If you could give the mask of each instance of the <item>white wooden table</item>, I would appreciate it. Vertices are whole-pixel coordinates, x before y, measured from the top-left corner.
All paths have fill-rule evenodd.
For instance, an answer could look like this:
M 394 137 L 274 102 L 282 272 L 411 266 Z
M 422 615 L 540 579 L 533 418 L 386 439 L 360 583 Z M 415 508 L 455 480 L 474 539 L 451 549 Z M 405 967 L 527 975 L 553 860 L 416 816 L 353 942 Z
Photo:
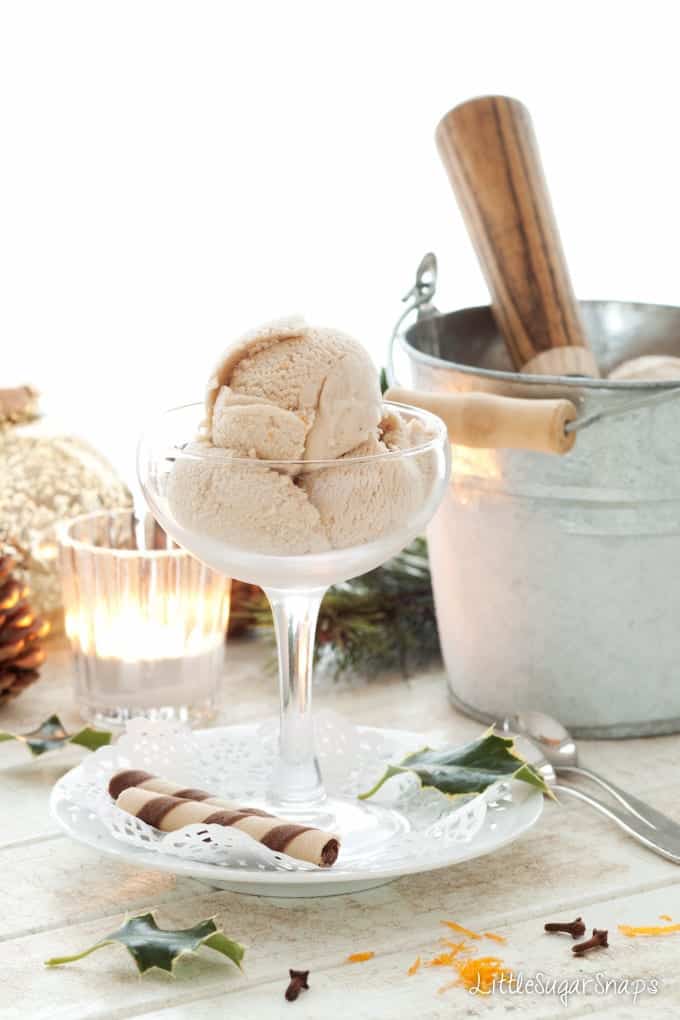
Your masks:
M 173 1020 L 353 1017 L 357 1020 L 524 1015 L 534 1018 L 562 1016 L 566 1011 L 554 995 L 474 997 L 460 987 L 439 995 L 437 989 L 456 975 L 432 967 L 408 977 L 407 969 L 418 955 L 426 959 L 437 953 L 443 918 L 508 937 L 506 945 L 484 944 L 482 952 L 500 955 L 514 971 L 572 980 L 603 973 L 609 978 L 660 978 L 659 994 L 643 996 L 634 1007 L 630 995 L 573 994 L 568 1017 L 676 1017 L 680 1014 L 679 935 L 630 939 L 618 934 L 617 924 L 661 924 L 660 913 L 680 922 L 680 869 L 639 847 L 605 820 L 576 804 L 548 805 L 538 826 L 521 840 L 490 857 L 398 881 L 361 895 L 301 900 L 263 899 L 212 890 L 204 884 L 120 863 L 61 837 L 46 811 L 52 783 L 84 753 L 73 748 L 44 760 L 32 760 L 19 744 L 3 744 L 0 753 L 0 1017 L 30 1020 L 79 1018 Z M 156 908 L 160 925 L 183 928 L 215 914 L 227 933 L 248 946 L 244 974 L 208 949 L 179 964 L 175 979 L 154 970 L 141 979 L 126 951 L 116 945 L 68 967 L 45 969 L 45 958 L 79 951 L 118 927 L 125 914 Z M 348 687 L 326 684 L 317 694 L 317 701 L 357 721 L 423 730 L 447 727 L 453 740 L 463 740 L 479 732 L 479 725 L 456 714 L 447 701 L 443 675 L 439 671 L 405 682 L 397 678 Z M 680 737 L 584 744 L 582 758 L 625 786 L 679 817 Z M 260 643 L 248 641 L 230 647 L 222 723 L 258 719 L 276 710 L 275 680 L 263 667 L 268 654 Z M 0 728 L 22 731 L 33 727 L 56 710 L 67 725 L 79 726 L 70 695 L 70 668 L 65 648 L 55 645 L 42 680 L 0 714 Z M 571 919 L 580 913 L 589 926 L 610 929 L 610 947 L 581 960 L 572 957 L 570 938 L 541 934 L 545 920 Z M 283 999 L 289 966 L 310 970 L 310 989 L 291 1005 Z M 355 966 L 344 963 L 348 953 L 374 951 L 375 959 Z

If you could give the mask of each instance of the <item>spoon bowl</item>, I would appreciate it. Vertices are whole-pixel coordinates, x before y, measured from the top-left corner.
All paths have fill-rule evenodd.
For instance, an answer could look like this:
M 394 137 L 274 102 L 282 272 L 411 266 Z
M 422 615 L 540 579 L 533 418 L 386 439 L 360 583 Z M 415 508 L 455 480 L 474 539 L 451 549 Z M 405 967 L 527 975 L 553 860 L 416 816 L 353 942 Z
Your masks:
M 558 776 L 579 776 L 595 783 L 603 789 L 629 813 L 653 829 L 670 831 L 680 838 L 680 826 L 647 803 L 624 790 L 590 768 L 580 765 L 576 743 L 566 727 L 556 719 L 546 714 L 533 711 L 525 711 L 504 719 L 500 727 L 503 732 L 517 734 L 527 740 L 542 753 L 544 761 L 554 769 L 552 786 Z M 551 783 L 549 776 L 544 774 L 547 783 Z M 541 763 L 534 763 L 534 767 L 541 768 Z M 563 788 L 567 793 L 572 788 Z
M 680 863 L 680 825 L 648 804 L 621 789 L 595 772 L 577 764 L 578 752 L 572 737 L 563 725 L 551 717 L 538 712 L 528 711 L 505 719 L 498 728 L 506 734 L 518 735 L 518 743 L 530 745 L 536 754 L 522 752 L 553 792 L 566 795 L 586 804 L 614 822 L 623 830 L 650 850 L 675 863 Z M 565 773 L 580 775 L 596 783 L 606 791 L 621 807 L 609 805 L 574 786 L 562 784 L 558 778 Z
M 513 732 L 525 736 L 540 748 L 548 761 L 556 768 L 563 766 L 578 766 L 578 752 L 574 739 L 566 728 L 556 719 L 546 714 L 534 711 L 526 711 L 515 715 L 504 720 L 502 727 L 505 732 Z

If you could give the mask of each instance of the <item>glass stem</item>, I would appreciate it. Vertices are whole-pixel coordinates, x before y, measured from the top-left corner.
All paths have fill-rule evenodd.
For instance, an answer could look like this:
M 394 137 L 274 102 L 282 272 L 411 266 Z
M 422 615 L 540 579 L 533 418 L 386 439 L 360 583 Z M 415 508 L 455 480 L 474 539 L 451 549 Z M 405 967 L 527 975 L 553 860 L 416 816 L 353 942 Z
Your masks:
M 316 754 L 311 704 L 314 651 L 316 625 L 321 602 L 326 588 L 303 591 L 286 591 L 268 589 L 266 593 L 271 604 L 278 651 L 280 694 L 280 722 L 279 759 L 270 782 L 269 799 L 282 815 L 292 812 L 298 816 L 306 811 L 313 814 L 325 803 L 326 795 Z

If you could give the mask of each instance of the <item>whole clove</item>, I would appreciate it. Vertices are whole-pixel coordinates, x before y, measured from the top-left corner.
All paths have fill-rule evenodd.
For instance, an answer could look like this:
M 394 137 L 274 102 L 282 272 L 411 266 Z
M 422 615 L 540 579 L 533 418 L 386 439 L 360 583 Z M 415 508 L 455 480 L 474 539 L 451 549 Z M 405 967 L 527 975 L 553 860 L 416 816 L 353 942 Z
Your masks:
M 289 969 L 290 982 L 285 992 L 285 997 L 287 1001 L 295 1001 L 298 997 L 301 990 L 309 988 L 308 982 L 309 970 L 304 971 L 292 969 Z
M 573 952 L 576 956 L 581 956 L 592 949 L 603 947 L 604 948 L 608 947 L 608 930 L 592 929 L 592 937 L 588 940 L 571 947 Z
M 581 938 L 585 934 L 586 928 L 581 917 L 577 917 L 573 922 L 565 922 L 545 923 L 544 928 L 547 933 L 566 933 L 571 935 L 573 939 Z

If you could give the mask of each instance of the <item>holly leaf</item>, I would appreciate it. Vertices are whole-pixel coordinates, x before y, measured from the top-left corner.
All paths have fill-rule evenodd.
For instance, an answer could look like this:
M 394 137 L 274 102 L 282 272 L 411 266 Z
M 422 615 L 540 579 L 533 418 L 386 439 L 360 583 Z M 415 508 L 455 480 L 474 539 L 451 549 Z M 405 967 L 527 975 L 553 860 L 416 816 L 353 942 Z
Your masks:
M 89 750 L 95 751 L 101 747 L 110 744 L 112 739 L 112 733 L 104 730 L 99 730 L 89 727 L 85 727 L 77 733 L 69 738 L 69 743 L 84 747 Z
M 212 919 L 205 920 L 188 929 L 159 929 L 151 912 L 128 919 L 119 929 L 76 955 L 49 958 L 44 964 L 49 967 L 59 966 L 80 960 L 103 947 L 117 943 L 123 945 L 133 958 L 139 972 L 143 974 L 155 967 L 172 974 L 177 960 L 186 953 L 194 953 L 203 945 L 228 957 L 239 969 L 246 950 L 242 945 L 228 938 Z
M 0 742 L 12 740 L 17 740 L 25 744 L 33 756 L 37 757 L 47 752 L 60 749 L 69 743 L 79 745 L 93 751 L 111 742 L 112 736 L 110 732 L 86 727 L 74 735 L 68 733 L 57 715 L 53 714 L 36 729 L 25 734 L 17 734 L 4 731 L 0 731 Z
M 491 727 L 477 739 L 465 745 L 440 749 L 425 748 L 407 756 L 398 764 L 388 766 L 384 774 L 370 790 L 359 795 L 359 799 L 366 799 L 374 795 L 390 778 L 410 771 L 417 776 L 422 787 L 432 787 L 451 797 L 474 795 L 482 792 L 494 783 L 502 779 L 514 778 L 534 786 L 549 796 L 554 796 L 543 778 L 516 750 L 512 738 L 498 736 Z

